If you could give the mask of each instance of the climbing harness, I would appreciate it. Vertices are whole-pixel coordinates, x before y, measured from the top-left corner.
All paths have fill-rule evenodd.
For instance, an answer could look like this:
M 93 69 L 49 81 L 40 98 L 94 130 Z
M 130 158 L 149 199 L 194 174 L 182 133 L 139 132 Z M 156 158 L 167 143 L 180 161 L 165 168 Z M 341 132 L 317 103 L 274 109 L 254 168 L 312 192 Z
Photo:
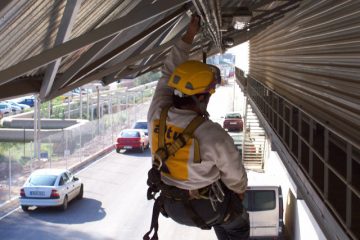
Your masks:
M 180 149 L 185 146 L 189 139 L 195 139 L 193 133 L 206 119 L 201 116 L 195 117 L 183 131 L 181 134 L 179 134 L 171 144 L 167 146 L 165 142 L 166 116 L 170 107 L 165 107 L 160 114 L 160 119 L 158 137 L 158 148 L 154 155 L 153 167 L 149 170 L 147 183 L 149 187 L 147 193 L 147 200 L 155 199 L 154 203 L 150 230 L 143 236 L 143 240 L 158 240 L 158 217 L 161 212 L 166 218 L 168 216 L 164 208 L 164 203 L 165 199 L 170 199 L 176 201 L 180 201 L 183 205 L 187 215 L 198 228 L 205 229 L 211 229 L 212 225 L 207 224 L 199 215 L 190 202 L 197 199 L 204 199 L 209 200 L 213 211 L 219 215 L 216 224 L 226 222 L 232 219 L 236 210 L 231 200 L 233 193 L 219 180 L 203 188 L 194 190 L 186 190 L 165 184 L 161 179 L 161 172 L 166 173 L 171 173 L 165 163 L 169 157 L 174 155 Z M 201 163 L 199 147 L 194 145 L 194 162 Z M 227 202 L 227 207 L 219 208 L 218 204 Z M 152 238 L 150 235 L 153 230 L 154 232 Z M 198 144 L 196 140 L 194 143 Z
M 188 141 L 193 138 L 194 140 L 194 163 L 200 163 L 201 159 L 198 141 L 194 138 L 193 133 L 206 119 L 201 116 L 195 117 L 183 131 L 182 133 L 177 136 L 170 146 L 166 146 L 165 141 L 166 118 L 170 106 L 163 109 L 160 115 L 159 131 L 158 136 L 158 148 L 154 155 L 153 167 L 149 170 L 147 183 L 149 187 L 147 193 L 148 200 L 154 199 L 155 200 L 150 230 L 143 237 L 144 240 L 154 240 L 158 239 L 157 230 L 158 232 L 158 219 L 160 211 L 165 216 L 167 216 L 163 207 L 164 197 L 169 198 L 183 202 L 188 214 L 197 226 L 203 229 L 210 229 L 194 210 L 190 203 L 191 199 L 195 198 L 195 194 L 191 195 L 189 191 L 180 189 L 174 186 L 170 186 L 162 182 L 161 177 L 161 172 L 171 173 L 166 165 L 166 162 L 170 156 L 174 155 L 179 149 L 185 146 Z M 197 195 L 203 197 L 207 197 L 199 193 L 204 193 L 205 189 L 198 190 Z M 153 238 L 150 238 L 150 234 L 154 230 Z

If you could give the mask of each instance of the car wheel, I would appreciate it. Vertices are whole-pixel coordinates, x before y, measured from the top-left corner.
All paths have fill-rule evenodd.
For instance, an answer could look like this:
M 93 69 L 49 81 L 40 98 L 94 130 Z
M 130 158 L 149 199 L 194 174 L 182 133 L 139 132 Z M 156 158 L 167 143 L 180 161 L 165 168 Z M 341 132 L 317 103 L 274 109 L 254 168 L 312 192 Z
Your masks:
M 120 153 L 120 148 L 116 148 L 116 152 L 119 153 Z
M 78 200 L 79 198 L 79 200 L 83 198 L 83 185 L 81 185 L 80 191 L 77 197 Z
M 29 206 L 27 206 L 21 205 L 22 210 L 26 212 L 29 211 Z
M 65 196 L 63 203 L 61 206 L 61 210 L 64 211 L 68 208 L 68 198 L 69 197 Z

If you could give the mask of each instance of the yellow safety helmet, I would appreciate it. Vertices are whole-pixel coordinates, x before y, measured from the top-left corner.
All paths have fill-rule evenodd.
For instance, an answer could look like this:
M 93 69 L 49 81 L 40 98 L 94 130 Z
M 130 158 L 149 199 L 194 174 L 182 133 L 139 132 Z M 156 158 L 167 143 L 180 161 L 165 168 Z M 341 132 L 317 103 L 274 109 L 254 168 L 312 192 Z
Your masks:
M 216 84 L 219 84 L 221 80 L 220 74 L 220 70 L 216 66 L 210 65 L 198 61 L 190 60 L 183 63 L 176 67 L 170 78 L 168 82 L 168 86 L 173 88 L 181 93 L 189 96 L 197 94 L 206 93 L 212 94 L 215 92 Z

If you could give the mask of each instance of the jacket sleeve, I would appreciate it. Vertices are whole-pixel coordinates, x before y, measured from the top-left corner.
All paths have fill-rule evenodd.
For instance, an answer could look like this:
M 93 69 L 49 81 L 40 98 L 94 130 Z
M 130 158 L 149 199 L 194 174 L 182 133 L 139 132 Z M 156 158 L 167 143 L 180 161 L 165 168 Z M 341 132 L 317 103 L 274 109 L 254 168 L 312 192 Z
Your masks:
M 173 92 L 172 88 L 168 87 L 167 84 L 168 80 L 176 66 L 177 66 L 188 59 L 189 52 L 191 48 L 191 44 L 188 44 L 181 40 L 178 41 L 173 47 L 170 53 L 165 60 L 164 65 L 162 69 L 162 76 L 158 82 L 152 101 L 150 105 L 147 117 L 149 123 L 151 121 L 156 110 L 160 109 L 172 103 L 172 96 Z
M 218 168 L 220 172 L 220 177 L 226 186 L 232 190 L 237 193 L 241 193 L 245 192 L 247 185 L 248 180 L 246 172 L 242 161 L 241 156 L 238 150 L 234 144 L 232 138 L 228 134 L 224 134 L 221 142 L 216 142 L 214 147 L 218 150 L 219 156 L 215 161 Z

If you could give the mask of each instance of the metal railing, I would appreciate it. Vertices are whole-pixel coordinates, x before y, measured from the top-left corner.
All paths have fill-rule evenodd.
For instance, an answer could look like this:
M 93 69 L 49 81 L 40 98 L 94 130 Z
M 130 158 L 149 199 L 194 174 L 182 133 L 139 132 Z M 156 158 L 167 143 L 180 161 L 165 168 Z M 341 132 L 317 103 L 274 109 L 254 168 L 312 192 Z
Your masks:
M 12 199 L 16 198 L 19 194 L 19 190 L 31 172 L 40 168 L 69 168 L 81 163 L 90 157 L 110 147 L 115 143 L 117 135 L 122 129 L 131 127 L 136 120 L 140 118 L 145 119 L 149 103 L 153 94 L 155 84 L 151 84 L 146 87 L 125 91 L 115 91 L 101 92 L 98 97 L 93 94 L 82 98 L 80 103 L 80 98 L 75 98 L 69 103 L 63 104 L 59 106 L 52 106 L 51 112 L 46 106 L 51 106 L 47 103 L 43 103 L 42 110 L 42 116 L 46 116 L 52 118 L 58 117 L 84 119 L 81 123 L 63 129 L 57 133 L 39 139 L 38 149 L 34 149 L 34 142 L 26 142 L 24 133 L 24 140 L 20 142 L 0 142 L 0 205 Z M 43 129 L 40 131 L 47 131 Z

